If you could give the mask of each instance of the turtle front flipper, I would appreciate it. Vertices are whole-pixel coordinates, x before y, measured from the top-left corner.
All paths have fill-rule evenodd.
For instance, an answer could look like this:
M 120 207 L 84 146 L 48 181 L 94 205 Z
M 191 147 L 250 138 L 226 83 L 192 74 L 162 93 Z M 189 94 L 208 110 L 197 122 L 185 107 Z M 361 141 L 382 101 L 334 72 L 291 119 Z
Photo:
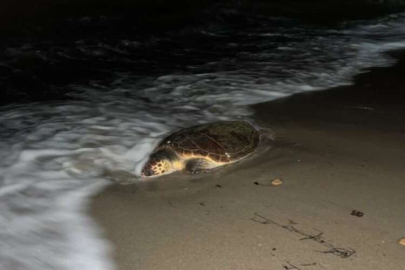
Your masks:
M 194 158 L 196 159 L 191 159 L 187 161 L 185 168 L 185 172 L 186 171 L 192 174 L 202 173 L 206 173 L 211 169 L 218 166 L 218 165 L 206 159 L 202 158 Z

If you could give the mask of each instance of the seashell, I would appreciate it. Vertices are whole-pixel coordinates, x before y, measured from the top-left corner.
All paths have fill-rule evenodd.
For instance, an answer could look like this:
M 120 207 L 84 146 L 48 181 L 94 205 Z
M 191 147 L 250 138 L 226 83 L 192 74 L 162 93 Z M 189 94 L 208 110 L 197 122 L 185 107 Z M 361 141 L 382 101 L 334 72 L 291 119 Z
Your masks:
M 274 186 L 278 186 L 284 183 L 283 182 L 281 179 L 277 178 L 278 179 L 273 179 L 271 182 L 272 185 Z

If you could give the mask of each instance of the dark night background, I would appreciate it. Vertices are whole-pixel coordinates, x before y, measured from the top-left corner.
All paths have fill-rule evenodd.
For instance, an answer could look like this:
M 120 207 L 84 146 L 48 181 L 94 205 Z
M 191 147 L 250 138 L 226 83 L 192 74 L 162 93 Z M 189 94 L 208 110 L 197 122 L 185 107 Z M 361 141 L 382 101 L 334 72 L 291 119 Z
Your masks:
M 365 19 L 403 10 L 405 1 L 395 0 L 387 1 L 355 0 L 339 1 L 335 0 L 265 1 L 212 1 L 208 0 L 192 1 L 177 0 L 173 1 L 154 0 L 150 1 L 134 1 L 124 0 L 108 1 L 104 0 L 98 1 L 86 0 L 82 1 L 8 0 L 0 3 L 0 34 L 2 38 L 0 48 L 4 49 L 31 42 L 38 44 L 47 40 L 61 43 L 81 39 L 96 39 L 111 40 L 152 35 L 161 35 L 167 32 L 180 30 L 195 25 L 202 27 L 221 21 L 242 28 L 246 23 L 272 16 L 279 16 L 297 18 L 309 23 L 325 25 L 348 19 Z M 11 59 L 6 56 L 0 56 L 9 61 L 9 67 L 0 66 L 0 86 L 2 83 L 1 103 L 62 99 L 66 97 L 66 84 L 82 79 L 91 79 L 93 66 L 97 66 L 96 60 L 91 66 L 71 60 L 64 61 L 62 65 L 55 65 L 28 53 Z M 236 14 L 227 12 L 230 8 L 240 11 Z
M 219 4 L 237 6 L 249 12 L 273 16 L 292 16 L 315 20 L 325 21 L 343 18 L 365 18 L 401 10 L 405 5 L 405 1 L 397 0 L 291 0 L 280 1 L 274 0 L 262 1 L 258 0 L 248 1 L 214 1 L 210 0 L 188 1 L 181 0 L 167 1 L 160 0 L 142 1 L 134 1 L 124 0 L 108 1 L 104 0 L 96 1 L 89 0 L 75 1 L 63 0 L 59 1 L 33 0 L 9 0 L 1 2 L 1 25 L 3 29 L 31 27 L 33 22 L 49 23 L 60 18 L 67 17 L 104 15 L 109 16 L 125 16 L 145 27 L 154 26 L 172 26 L 185 24 L 197 21 L 200 17 L 201 11 L 210 6 Z

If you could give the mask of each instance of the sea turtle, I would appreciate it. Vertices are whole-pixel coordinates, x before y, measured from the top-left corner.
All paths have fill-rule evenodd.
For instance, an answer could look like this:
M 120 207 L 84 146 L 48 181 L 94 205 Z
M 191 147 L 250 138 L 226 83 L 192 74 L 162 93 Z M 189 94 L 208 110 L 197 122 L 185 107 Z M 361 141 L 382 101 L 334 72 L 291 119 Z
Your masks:
M 259 145 L 261 138 L 260 132 L 247 122 L 243 121 L 222 121 L 195 126 L 177 131 L 166 138 L 158 145 L 143 168 L 141 175 L 144 177 L 158 176 L 176 171 L 186 171 L 193 174 L 198 173 L 205 172 L 211 169 L 238 161 L 252 154 Z

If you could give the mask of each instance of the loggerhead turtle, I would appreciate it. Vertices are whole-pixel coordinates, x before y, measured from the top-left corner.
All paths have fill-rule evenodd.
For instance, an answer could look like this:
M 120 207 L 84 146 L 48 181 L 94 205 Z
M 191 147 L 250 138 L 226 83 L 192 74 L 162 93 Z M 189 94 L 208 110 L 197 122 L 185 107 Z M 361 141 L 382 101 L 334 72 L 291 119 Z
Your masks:
M 184 170 L 193 174 L 196 173 L 205 172 L 210 169 L 232 163 L 240 160 L 252 154 L 259 145 L 261 138 L 261 133 L 250 124 L 244 121 L 225 121 L 223 122 L 217 122 L 195 126 L 177 131 L 163 140 L 156 148 L 143 168 L 141 176 L 146 177 L 158 176 Z

